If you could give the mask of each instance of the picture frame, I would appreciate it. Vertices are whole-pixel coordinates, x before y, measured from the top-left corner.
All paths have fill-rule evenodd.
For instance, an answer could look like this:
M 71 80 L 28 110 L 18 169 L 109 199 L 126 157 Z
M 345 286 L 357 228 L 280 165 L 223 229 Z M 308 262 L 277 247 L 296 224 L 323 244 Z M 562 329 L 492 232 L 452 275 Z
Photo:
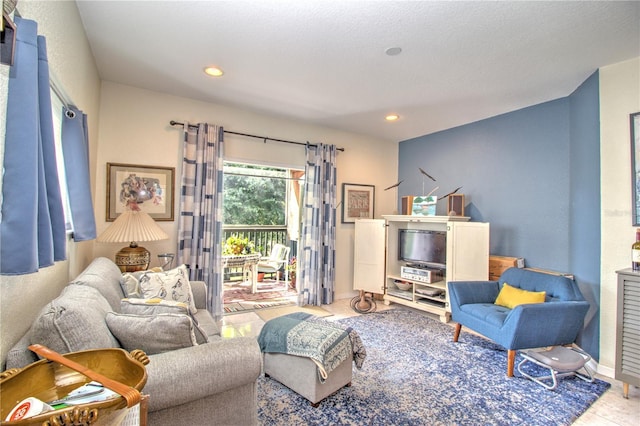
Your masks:
M 638 168 L 640 165 L 640 112 L 630 114 L 630 130 L 632 170 L 632 226 L 640 226 L 640 172 Z
M 375 191 L 375 186 L 371 185 L 347 183 L 342 183 L 342 223 L 354 223 L 357 218 L 365 218 L 374 219 Z
M 107 163 L 106 186 L 106 221 L 110 222 L 115 220 L 125 209 L 128 202 L 136 202 L 141 210 L 147 213 L 157 221 L 174 221 L 174 196 L 175 168 L 170 167 L 124 164 L 118 163 Z

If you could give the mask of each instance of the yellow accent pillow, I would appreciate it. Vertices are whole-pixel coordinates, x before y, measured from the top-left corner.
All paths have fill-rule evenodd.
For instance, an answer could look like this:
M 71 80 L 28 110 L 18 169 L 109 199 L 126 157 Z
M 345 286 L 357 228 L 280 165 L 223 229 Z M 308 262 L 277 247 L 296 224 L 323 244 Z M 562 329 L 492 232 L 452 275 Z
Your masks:
M 534 292 L 520 289 L 509 285 L 505 282 L 494 304 L 512 309 L 519 305 L 524 304 L 542 303 L 545 301 L 546 291 L 538 292 Z

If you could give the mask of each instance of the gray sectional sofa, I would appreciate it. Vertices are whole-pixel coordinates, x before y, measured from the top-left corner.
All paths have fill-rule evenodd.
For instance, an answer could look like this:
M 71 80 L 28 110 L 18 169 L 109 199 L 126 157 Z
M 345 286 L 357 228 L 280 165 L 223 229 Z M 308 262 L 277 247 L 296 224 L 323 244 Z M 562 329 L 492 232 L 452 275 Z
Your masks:
M 197 312 L 191 312 L 188 317 L 166 313 L 159 315 L 130 315 L 122 312 L 127 289 L 118 267 L 109 259 L 97 258 L 75 279 L 65 287 L 60 296 L 44 307 L 30 329 L 7 355 L 6 368 L 20 368 L 38 359 L 28 348 L 29 344 L 39 343 L 61 353 L 108 347 L 122 347 L 127 350 L 135 349 L 132 345 L 146 349 L 150 360 L 147 366 L 148 380 L 142 392 L 150 396 L 148 420 L 150 425 L 204 425 L 208 424 L 245 425 L 257 424 L 257 410 L 256 381 L 262 370 L 262 357 L 256 338 L 222 339 L 214 319 L 206 309 L 206 289 L 203 282 L 191 281 L 190 286 Z M 176 325 L 176 336 L 172 335 L 166 322 L 179 318 L 180 323 Z

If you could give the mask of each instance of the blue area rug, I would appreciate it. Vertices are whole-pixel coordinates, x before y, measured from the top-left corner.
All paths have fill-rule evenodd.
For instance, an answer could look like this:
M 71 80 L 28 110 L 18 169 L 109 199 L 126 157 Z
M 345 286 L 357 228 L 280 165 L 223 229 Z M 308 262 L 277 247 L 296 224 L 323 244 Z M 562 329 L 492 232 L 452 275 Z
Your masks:
M 516 369 L 514 378 L 506 378 L 507 355 L 505 350 L 485 339 L 463 331 L 457 344 L 452 341 L 453 328 L 418 312 L 405 309 L 394 309 L 387 311 L 340 320 L 341 324 L 353 327 L 360 334 L 367 351 L 367 357 L 361 370 L 354 369 L 352 386 L 344 388 L 320 402 L 319 407 L 313 408 L 309 402 L 273 379 L 262 376 L 258 379 L 258 418 L 261 425 L 561 425 L 570 424 L 610 387 L 609 383 L 598 380 L 588 383 L 573 377 L 561 378 L 557 390 L 550 391 L 520 376 Z M 518 355 L 516 365 L 522 358 Z

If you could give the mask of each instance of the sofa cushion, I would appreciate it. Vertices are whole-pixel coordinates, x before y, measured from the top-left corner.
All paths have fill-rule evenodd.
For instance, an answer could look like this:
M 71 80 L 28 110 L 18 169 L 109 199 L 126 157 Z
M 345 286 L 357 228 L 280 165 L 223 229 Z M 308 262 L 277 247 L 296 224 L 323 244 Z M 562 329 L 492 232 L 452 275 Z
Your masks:
M 498 328 L 502 327 L 508 315 L 512 310 L 499 305 L 488 303 L 479 303 L 477 304 L 467 304 L 460 307 L 461 311 L 471 316 Z
M 209 341 L 210 341 L 213 336 L 220 336 L 220 329 L 209 312 L 201 308 L 196 314 L 192 316 L 199 329 L 207 336 Z
M 61 295 L 48 304 L 43 308 L 31 327 L 30 336 L 30 344 L 38 343 L 60 353 L 65 353 L 91 349 L 120 347 L 118 342 L 109 330 L 105 322 L 105 316 L 111 309 L 110 305 L 98 290 L 89 286 L 72 284 L 65 287 Z
M 500 285 L 506 282 L 523 290 L 539 292 L 546 291 L 546 301 L 583 301 L 584 298 L 574 280 L 566 276 L 557 275 L 545 273 L 519 268 L 509 268 L 500 276 Z
M 197 345 L 193 322 L 188 315 L 180 314 L 141 315 L 121 314 L 110 312 L 106 314 L 106 322 L 110 330 L 116 337 L 124 349 L 129 351 L 140 349 L 149 355 L 165 352 Z
M 189 315 L 193 321 L 197 344 L 208 343 L 208 333 L 200 327 L 197 319 L 190 314 L 189 308 L 185 303 L 166 300 L 157 298 L 149 299 L 144 299 L 128 298 L 121 301 L 121 313 L 125 314 L 142 315 L 152 316 L 167 313 Z M 209 317 L 208 312 L 200 310 L 198 313 L 204 313 L 199 317 Z
M 535 292 L 524 290 L 512 286 L 505 282 L 496 299 L 495 304 L 501 306 L 512 309 L 521 304 L 543 303 L 545 300 L 546 291 Z
M 139 280 L 140 292 L 143 298 L 147 299 L 159 297 L 159 298 L 187 303 L 192 314 L 197 312 L 195 305 L 193 296 L 188 277 L 188 273 L 185 264 L 169 271 L 157 272 L 153 272 L 147 271 L 141 275 Z
M 116 266 L 114 262 L 106 258 L 103 257 L 94 259 L 88 267 L 77 277 L 70 283 L 73 284 L 88 286 L 97 289 L 104 297 L 108 302 L 112 310 L 117 311 L 120 309 L 120 300 L 125 297 L 120 283 L 122 276 L 120 269 Z

